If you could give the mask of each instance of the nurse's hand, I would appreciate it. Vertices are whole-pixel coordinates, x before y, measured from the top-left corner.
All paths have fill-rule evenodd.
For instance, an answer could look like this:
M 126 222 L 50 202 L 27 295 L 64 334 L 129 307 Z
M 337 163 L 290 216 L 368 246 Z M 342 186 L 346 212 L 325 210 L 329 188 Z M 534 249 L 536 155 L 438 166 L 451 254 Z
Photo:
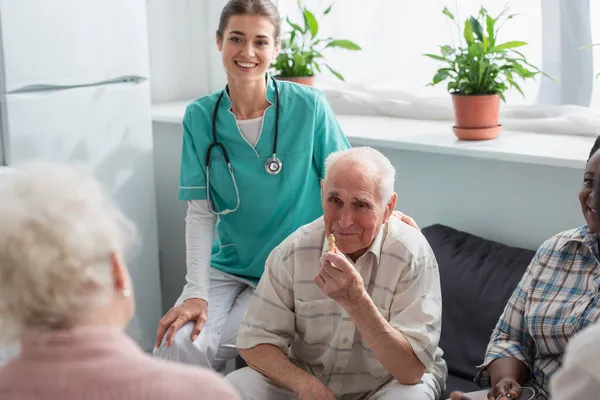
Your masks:
M 161 319 L 159 323 L 156 339 L 156 347 L 159 348 L 166 333 L 166 341 L 167 347 L 172 346 L 174 335 L 182 326 L 190 321 L 195 321 L 195 325 L 191 333 L 190 339 L 193 341 L 197 338 L 207 320 L 208 303 L 203 299 L 196 298 L 186 299 L 182 305 L 171 308 Z
M 405 223 L 409 225 L 418 230 L 420 230 L 419 226 L 416 223 L 413 218 L 397 210 L 393 210 L 392 216 L 399 218 Z

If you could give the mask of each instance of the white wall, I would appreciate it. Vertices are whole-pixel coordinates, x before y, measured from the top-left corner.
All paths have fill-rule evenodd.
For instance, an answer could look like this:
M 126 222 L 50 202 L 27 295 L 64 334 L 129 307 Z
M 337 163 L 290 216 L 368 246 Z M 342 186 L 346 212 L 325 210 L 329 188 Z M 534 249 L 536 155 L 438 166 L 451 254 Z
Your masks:
M 208 42 L 206 35 L 206 25 L 203 18 L 206 13 L 206 5 L 204 0 L 147 0 L 147 9 L 151 92 L 153 103 L 177 100 L 183 98 L 196 98 L 207 92 L 207 67 L 205 62 Z
M 185 201 L 178 201 L 179 175 L 179 170 L 181 158 L 182 134 L 182 126 L 178 124 L 167 124 L 153 122 L 153 136 L 155 148 L 161 151 L 154 151 L 157 214 L 161 279 L 161 286 L 164 312 L 172 307 L 181 293 L 185 280 L 186 266 L 185 243 L 185 219 L 187 207 Z
M 150 78 L 153 104 L 177 100 L 198 98 L 222 86 L 225 81 L 219 54 L 215 42 L 215 35 L 221 10 L 226 0 L 147 0 L 147 8 L 150 66 Z
M 510 245 L 536 249 L 542 242 L 558 232 L 584 224 L 577 198 L 577 193 L 583 177 L 583 171 L 572 169 L 408 151 L 380 149 L 389 158 L 397 169 L 396 191 L 399 195 L 397 208 L 414 217 L 421 227 L 440 223 Z M 172 306 L 182 290 L 185 276 L 185 203 L 177 200 L 181 143 L 181 124 L 153 123 L 155 147 L 162 150 L 155 154 L 158 217 L 163 299 L 165 309 Z
M 440 223 L 510 245 L 535 249 L 545 240 L 558 232 L 576 227 L 584 223 L 577 196 L 583 177 L 583 170 L 545 166 L 409 151 L 378 149 L 390 158 L 397 170 L 396 190 L 398 194 L 398 209 L 414 217 L 421 227 Z

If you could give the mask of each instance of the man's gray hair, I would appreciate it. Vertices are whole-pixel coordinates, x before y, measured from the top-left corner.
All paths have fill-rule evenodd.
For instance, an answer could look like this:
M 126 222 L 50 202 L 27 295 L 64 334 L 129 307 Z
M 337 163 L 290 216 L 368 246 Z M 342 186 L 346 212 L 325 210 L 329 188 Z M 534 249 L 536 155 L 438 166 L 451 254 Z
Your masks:
M 14 343 L 24 331 L 42 331 L 67 327 L 77 322 L 81 315 L 105 304 L 115 292 L 110 253 L 121 253 L 137 237 L 135 227 L 121 212 L 93 176 L 69 166 L 53 163 L 34 163 L 16 169 L 0 177 L 0 344 Z
M 345 160 L 349 160 L 361 165 L 365 168 L 364 173 L 374 180 L 378 188 L 378 194 L 380 203 L 383 207 L 389 202 L 394 192 L 396 170 L 387 157 L 380 152 L 370 147 L 354 147 L 331 153 L 326 159 L 325 164 L 325 168 L 324 181 L 327 182 L 330 173 L 334 166 L 340 161 Z

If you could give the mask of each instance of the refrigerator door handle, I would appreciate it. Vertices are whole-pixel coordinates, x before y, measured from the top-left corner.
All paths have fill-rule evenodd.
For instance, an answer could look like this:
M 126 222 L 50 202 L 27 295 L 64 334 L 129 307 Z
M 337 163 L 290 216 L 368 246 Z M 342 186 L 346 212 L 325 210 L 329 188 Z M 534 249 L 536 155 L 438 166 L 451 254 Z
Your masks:
M 33 92 L 50 91 L 63 90 L 106 85 L 110 84 L 129 83 L 138 84 L 147 80 L 147 78 L 145 77 L 133 75 L 131 76 L 122 76 L 115 78 L 86 84 L 74 85 L 55 85 L 41 84 L 29 85 L 6 92 L 8 94 L 16 94 Z

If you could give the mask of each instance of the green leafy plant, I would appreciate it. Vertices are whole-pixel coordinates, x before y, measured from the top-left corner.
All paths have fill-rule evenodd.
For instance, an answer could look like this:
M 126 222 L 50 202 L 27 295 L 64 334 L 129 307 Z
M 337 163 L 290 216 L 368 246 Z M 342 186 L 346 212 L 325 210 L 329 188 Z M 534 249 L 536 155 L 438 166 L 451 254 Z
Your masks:
M 330 70 L 333 75 L 343 81 L 344 77 L 338 72 L 325 63 L 326 58 L 323 54 L 326 49 L 331 48 L 340 48 L 348 50 L 361 50 L 361 47 L 349 40 L 337 40 L 332 38 L 322 39 L 318 38 L 319 24 L 315 14 L 302 5 L 301 1 L 298 1 L 298 6 L 303 17 L 303 26 L 292 21 L 287 16 L 286 23 L 290 26 L 291 30 L 281 42 L 281 50 L 278 56 L 271 66 L 274 71 L 274 75 L 287 78 L 313 76 L 317 73 L 321 73 L 321 67 L 323 66 Z M 323 12 L 322 18 L 331 12 L 332 5 Z
M 431 82 L 431 87 L 447 80 L 447 90 L 451 93 L 467 95 L 476 95 L 497 94 L 505 101 L 504 92 L 510 88 L 514 88 L 524 97 L 524 93 L 515 79 L 520 78 L 521 80 L 534 79 L 540 74 L 554 80 L 535 66 L 528 62 L 525 56 L 516 49 L 528 44 L 522 41 L 513 41 L 498 43 L 498 33 L 503 24 L 517 15 L 515 14 L 507 15 L 507 7 L 495 18 L 489 15 L 486 9 L 482 7 L 476 16 L 471 16 L 464 21 L 462 32 L 459 22 L 446 6 L 443 12 L 456 27 L 458 32 L 459 42 L 457 46 L 446 45 L 440 46 L 440 54 L 423 54 L 428 57 L 446 63 L 444 67 L 438 69 Z

